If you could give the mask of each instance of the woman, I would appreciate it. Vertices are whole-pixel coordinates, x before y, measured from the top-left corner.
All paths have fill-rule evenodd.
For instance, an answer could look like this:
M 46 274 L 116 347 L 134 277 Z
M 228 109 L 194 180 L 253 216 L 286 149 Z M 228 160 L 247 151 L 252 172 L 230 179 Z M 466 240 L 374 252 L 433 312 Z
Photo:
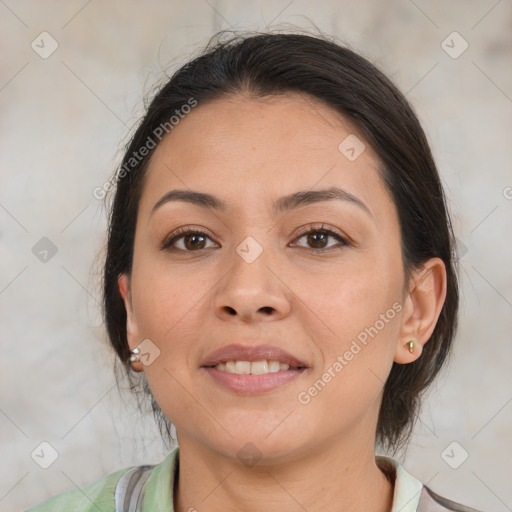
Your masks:
M 116 176 L 104 274 L 104 313 L 110 341 L 129 372 L 144 372 L 154 409 L 167 434 L 173 422 L 179 446 L 159 465 L 123 469 L 87 487 L 51 498 L 32 510 L 258 511 L 341 510 L 385 512 L 474 510 L 436 495 L 389 457 L 375 457 L 375 444 L 392 451 L 406 445 L 422 395 L 444 364 L 455 334 L 458 294 L 451 226 L 438 173 L 422 128 L 404 97 L 385 76 L 361 56 L 324 38 L 295 34 L 260 34 L 212 44 L 198 57 L 181 68 L 156 95 L 133 137 Z

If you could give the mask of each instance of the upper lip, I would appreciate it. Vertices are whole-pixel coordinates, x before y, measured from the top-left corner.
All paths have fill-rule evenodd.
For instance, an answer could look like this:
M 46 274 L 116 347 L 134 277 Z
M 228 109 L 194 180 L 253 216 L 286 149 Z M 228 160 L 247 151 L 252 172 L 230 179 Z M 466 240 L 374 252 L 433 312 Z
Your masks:
M 305 363 L 284 350 L 274 346 L 264 344 L 260 345 L 246 346 L 238 344 L 232 344 L 220 348 L 210 353 L 202 363 L 201 367 L 213 367 L 220 363 L 225 363 L 229 361 L 249 361 L 251 362 L 265 360 L 271 361 L 272 360 L 287 364 L 292 367 L 308 367 Z

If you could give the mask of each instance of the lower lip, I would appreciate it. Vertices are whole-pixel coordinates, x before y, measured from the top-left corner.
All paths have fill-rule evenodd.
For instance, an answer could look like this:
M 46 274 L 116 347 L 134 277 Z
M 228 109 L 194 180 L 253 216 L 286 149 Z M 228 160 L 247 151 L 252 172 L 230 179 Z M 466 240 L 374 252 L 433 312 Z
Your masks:
M 202 367 L 216 382 L 238 393 L 248 395 L 261 393 L 273 390 L 294 380 L 304 373 L 305 368 L 289 370 L 285 370 L 258 375 L 246 374 L 236 374 L 218 370 L 212 367 Z

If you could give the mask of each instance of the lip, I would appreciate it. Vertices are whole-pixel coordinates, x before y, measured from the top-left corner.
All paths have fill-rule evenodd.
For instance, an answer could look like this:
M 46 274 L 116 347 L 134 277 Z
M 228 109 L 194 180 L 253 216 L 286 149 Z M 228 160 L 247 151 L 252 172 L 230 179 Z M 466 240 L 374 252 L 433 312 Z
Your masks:
M 218 370 L 212 367 L 204 367 L 200 369 L 205 372 L 212 378 L 214 382 L 229 390 L 238 394 L 247 396 L 252 395 L 258 395 L 262 393 L 268 392 L 293 381 L 300 377 L 307 370 L 306 368 L 285 370 L 272 373 L 258 375 L 246 374 L 236 374 Z
M 209 354 L 201 364 L 201 369 L 212 378 L 214 382 L 230 390 L 242 395 L 255 395 L 270 391 L 291 382 L 301 376 L 310 366 L 286 351 L 275 346 L 265 344 L 253 345 L 232 344 L 220 348 Z M 258 375 L 248 374 L 236 374 L 215 369 L 215 366 L 220 363 L 225 363 L 229 361 L 246 361 L 253 362 L 262 360 L 277 361 L 290 365 L 290 369 Z
M 308 368 L 307 364 L 284 350 L 274 346 L 268 345 L 245 346 L 240 344 L 232 344 L 220 348 L 209 354 L 201 364 L 201 367 L 213 367 L 220 363 L 225 363 L 229 361 L 247 361 L 252 362 L 264 360 L 273 360 L 288 364 L 290 367 L 299 368 Z

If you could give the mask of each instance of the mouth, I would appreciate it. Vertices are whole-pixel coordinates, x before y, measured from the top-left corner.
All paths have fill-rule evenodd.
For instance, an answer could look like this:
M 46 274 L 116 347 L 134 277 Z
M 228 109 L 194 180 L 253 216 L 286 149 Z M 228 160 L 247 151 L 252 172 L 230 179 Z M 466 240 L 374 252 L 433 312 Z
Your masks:
M 269 345 L 251 345 L 231 344 L 216 350 L 208 355 L 205 360 L 201 363 L 201 367 L 212 368 L 230 373 L 259 375 L 260 374 L 270 373 L 292 369 L 307 368 L 307 364 L 286 351 L 278 347 Z
M 255 394 L 272 390 L 297 378 L 309 368 L 307 364 L 280 348 L 268 345 L 251 346 L 235 345 L 228 345 L 210 354 L 202 364 L 201 367 L 216 383 L 228 388 L 232 391 L 242 394 Z
M 296 367 L 290 365 L 276 360 L 244 361 L 228 361 L 225 363 L 220 363 L 214 366 L 210 366 L 209 368 L 213 368 L 217 370 L 240 375 L 260 375 L 282 371 L 295 370 L 305 368 L 300 366 Z

